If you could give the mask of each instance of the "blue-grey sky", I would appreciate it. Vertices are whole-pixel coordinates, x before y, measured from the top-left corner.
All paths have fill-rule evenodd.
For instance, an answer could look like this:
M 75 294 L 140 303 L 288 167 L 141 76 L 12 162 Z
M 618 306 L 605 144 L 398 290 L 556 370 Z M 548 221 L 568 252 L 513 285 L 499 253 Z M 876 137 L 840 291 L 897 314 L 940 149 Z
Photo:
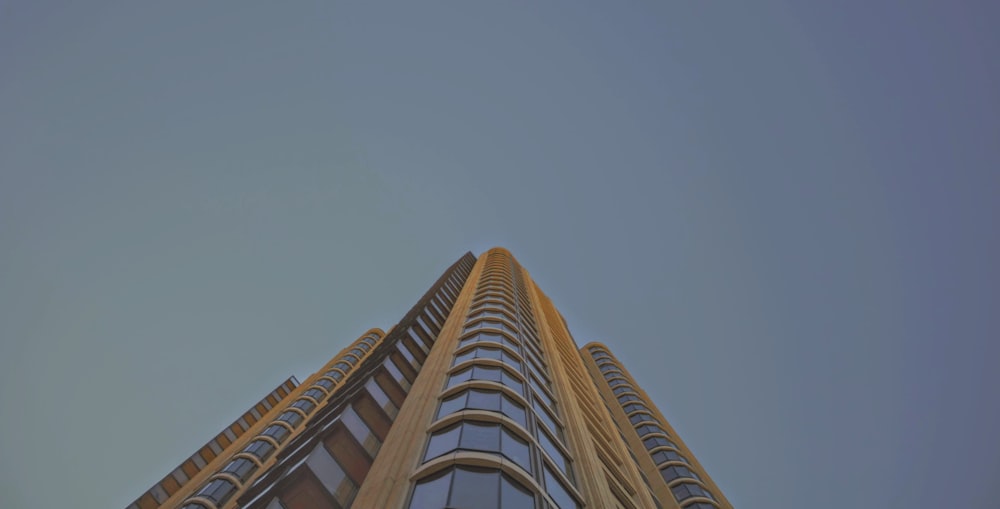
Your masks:
M 291 373 L 303 378 L 370 326 L 391 326 L 447 266 L 467 250 L 509 247 L 564 313 L 579 345 L 595 339 L 607 343 L 648 390 L 733 503 L 739 508 L 996 508 L 1000 494 L 1000 337 L 1000 57 L 1000 9 L 994 1 L 877 0 L 833 2 L 682 0 L 617 2 L 268 2 L 0 1 L 0 508 L 123 507 Z

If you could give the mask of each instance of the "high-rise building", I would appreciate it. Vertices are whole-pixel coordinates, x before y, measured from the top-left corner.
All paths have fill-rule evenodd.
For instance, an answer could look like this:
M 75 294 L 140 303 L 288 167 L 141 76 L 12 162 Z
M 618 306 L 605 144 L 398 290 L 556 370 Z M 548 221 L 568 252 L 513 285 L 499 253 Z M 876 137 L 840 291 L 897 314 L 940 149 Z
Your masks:
M 187 509 L 512 509 L 643 508 L 729 509 L 731 505 L 643 390 L 603 344 L 591 343 L 578 350 L 562 315 L 508 251 L 495 247 L 477 259 L 469 252 L 451 266 L 390 330 L 370 329 L 301 384 L 290 378 L 130 505 L 128 509 L 178 508 Z

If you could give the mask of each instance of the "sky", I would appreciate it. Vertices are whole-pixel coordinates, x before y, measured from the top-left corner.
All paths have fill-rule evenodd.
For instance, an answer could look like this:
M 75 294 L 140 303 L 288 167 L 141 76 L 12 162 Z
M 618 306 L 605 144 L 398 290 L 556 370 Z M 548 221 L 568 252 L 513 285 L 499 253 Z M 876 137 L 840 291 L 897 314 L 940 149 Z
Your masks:
M 877 0 L 831 2 L 680 0 L 505 2 L 266 2 L 0 0 L 0 508 L 122 508 L 291 374 L 302 379 L 369 328 L 394 325 L 444 269 L 466 252 L 508 247 L 564 314 L 578 344 L 602 340 L 627 365 L 736 508 L 997 508 L 1000 472 L 1000 227 L 1000 4 L 991 1 Z

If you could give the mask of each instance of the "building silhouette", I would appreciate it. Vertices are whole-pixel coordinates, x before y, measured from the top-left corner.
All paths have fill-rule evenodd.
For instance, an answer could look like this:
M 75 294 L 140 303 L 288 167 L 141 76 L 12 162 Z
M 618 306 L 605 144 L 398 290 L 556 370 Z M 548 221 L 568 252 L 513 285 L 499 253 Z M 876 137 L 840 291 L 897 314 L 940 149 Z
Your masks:
M 301 384 L 291 377 L 130 505 L 128 509 L 176 508 L 329 509 L 576 509 L 732 508 L 726 498 L 642 389 L 604 345 L 592 342 L 579 350 L 559 312 L 508 251 L 495 247 L 477 259 L 469 252 L 451 266 L 391 330 L 370 329 Z

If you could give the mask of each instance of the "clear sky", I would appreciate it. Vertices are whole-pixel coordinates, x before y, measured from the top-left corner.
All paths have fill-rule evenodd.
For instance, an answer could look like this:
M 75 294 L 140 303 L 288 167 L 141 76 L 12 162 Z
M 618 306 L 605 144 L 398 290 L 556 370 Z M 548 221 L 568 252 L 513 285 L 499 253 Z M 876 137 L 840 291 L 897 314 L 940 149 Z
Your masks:
M 500 244 L 510 249 L 564 313 L 578 343 L 606 342 L 650 393 L 732 502 L 739 508 L 987 508 L 1000 505 L 1000 227 L 1000 4 L 992 0 L 723 1 L 719 0 L 441 2 L 0 0 L 0 508 L 122 508 L 289 375 L 306 376 L 369 327 L 392 325 L 455 258 Z

